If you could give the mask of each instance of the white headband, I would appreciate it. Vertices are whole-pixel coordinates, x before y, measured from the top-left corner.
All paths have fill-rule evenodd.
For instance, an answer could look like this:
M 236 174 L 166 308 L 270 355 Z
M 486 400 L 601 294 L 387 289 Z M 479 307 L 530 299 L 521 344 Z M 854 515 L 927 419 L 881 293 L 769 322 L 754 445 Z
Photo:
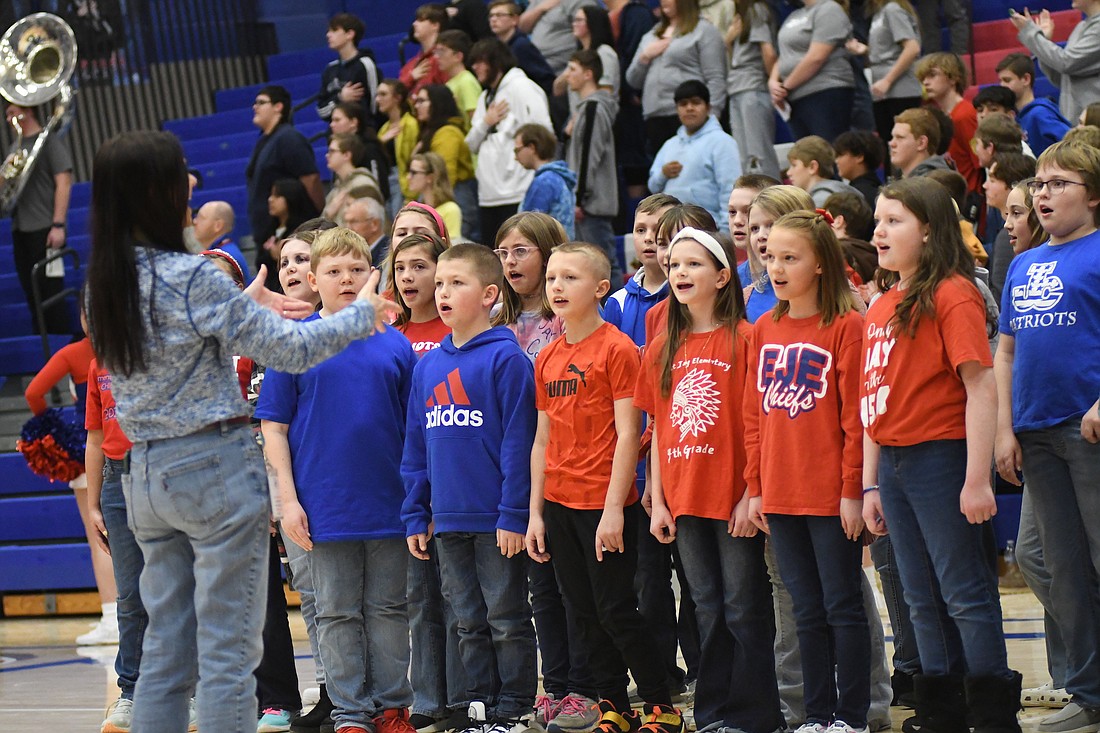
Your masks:
M 692 227 L 685 227 L 679 231 L 670 244 L 669 252 L 671 257 L 672 247 L 678 242 L 682 240 L 691 240 L 697 242 L 706 249 L 727 269 L 731 267 L 727 253 L 717 240 L 708 232 Z

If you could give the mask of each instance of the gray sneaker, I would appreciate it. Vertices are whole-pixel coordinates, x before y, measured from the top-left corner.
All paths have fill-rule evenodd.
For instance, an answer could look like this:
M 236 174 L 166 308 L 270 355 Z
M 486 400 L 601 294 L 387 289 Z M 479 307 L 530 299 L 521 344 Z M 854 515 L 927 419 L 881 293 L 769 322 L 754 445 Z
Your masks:
M 131 722 L 133 705 L 133 701 L 130 699 L 119 698 L 107 709 L 104 721 L 101 726 L 101 733 L 128 733 L 131 729 Z
M 595 729 L 601 718 L 601 714 L 594 700 L 578 694 L 571 693 L 563 699 L 556 715 L 547 726 L 548 733 L 587 733 Z
M 1071 702 L 1058 712 L 1041 720 L 1037 729 L 1039 733 L 1095 733 L 1100 730 L 1100 710 L 1083 708 L 1076 703 Z

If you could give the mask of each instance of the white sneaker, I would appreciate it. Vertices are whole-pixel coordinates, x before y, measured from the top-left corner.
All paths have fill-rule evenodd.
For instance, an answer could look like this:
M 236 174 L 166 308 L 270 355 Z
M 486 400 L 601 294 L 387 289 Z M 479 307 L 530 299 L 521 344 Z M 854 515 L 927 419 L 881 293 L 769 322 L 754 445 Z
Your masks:
M 824 733 L 827 729 L 825 725 L 816 722 L 814 723 L 805 723 L 796 729 L 795 733 Z
M 868 727 L 864 726 L 860 728 L 855 728 L 846 723 L 845 721 L 837 719 L 827 728 L 827 733 L 868 733 Z
M 128 733 L 131 729 L 131 723 L 133 704 L 133 700 L 120 698 L 107 708 L 104 721 L 101 726 L 101 733 Z
M 317 685 L 303 690 L 301 696 L 303 708 L 306 708 L 316 704 L 320 699 L 320 689 Z
M 81 646 L 94 645 L 117 645 L 119 640 L 119 633 L 117 623 L 117 618 L 109 618 L 104 616 L 93 627 L 91 631 L 76 638 L 76 644 Z

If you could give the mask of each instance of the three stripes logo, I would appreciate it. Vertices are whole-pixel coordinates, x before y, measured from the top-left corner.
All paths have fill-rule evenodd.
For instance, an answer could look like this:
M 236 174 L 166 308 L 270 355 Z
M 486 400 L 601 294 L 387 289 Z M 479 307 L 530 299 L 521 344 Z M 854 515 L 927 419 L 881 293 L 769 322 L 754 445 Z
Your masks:
M 436 385 L 426 403 L 426 428 L 459 426 L 480 427 L 483 423 L 483 413 L 479 410 L 474 410 L 463 407 L 471 404 L 469 397 L 462 383 L 459 369 L 456 368 L 447 375 L 446 379 Z

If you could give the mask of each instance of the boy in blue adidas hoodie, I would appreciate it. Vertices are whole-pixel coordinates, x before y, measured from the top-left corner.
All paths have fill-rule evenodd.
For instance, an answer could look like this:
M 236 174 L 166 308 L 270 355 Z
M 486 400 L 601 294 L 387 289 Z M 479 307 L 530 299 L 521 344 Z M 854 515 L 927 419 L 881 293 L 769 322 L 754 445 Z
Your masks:
M 490 327 L 490 311 L 503 285 L 503 267 L 493 251 L 480 245 L 455 245 L 440 255 L 435 275 L 437 308 L 444 323 L 453 330 L 438 348 L 424 355 L 414 369 L 401 471 L 407 492 L 401 513 L 413 562 L 428 560 L 427 541 L 435 534 L 444 597 L 458 619 L 460 653 L 471 685 L 469 705 L 472 726 L 485 721 L 485 733 L 519 733 L 528 727 L 537 686 L 535 636 L 528 594 L 524 538 L 529 518 L 530 456 L 536 426 L 533 369 L 508 327 Z

